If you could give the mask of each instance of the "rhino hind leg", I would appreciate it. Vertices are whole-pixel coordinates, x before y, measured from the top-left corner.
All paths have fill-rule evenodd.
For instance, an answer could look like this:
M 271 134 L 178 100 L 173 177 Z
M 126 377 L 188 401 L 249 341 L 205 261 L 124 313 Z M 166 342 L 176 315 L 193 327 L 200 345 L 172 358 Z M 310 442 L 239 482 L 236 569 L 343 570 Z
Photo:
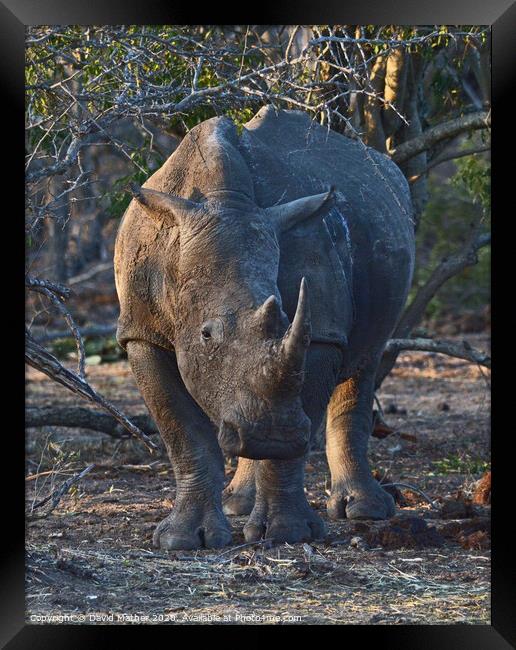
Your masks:
M 222 547 L 232 542 L 231 527 L 223 514 L 221 496 L 224 476 L 223 457 L 213 428 L 208 418 L 196 404 L 184 385 L 179 372 L 174 354 L 143 341 L 130 341 L 127 345 L 128 358 L 139 389 L 159 429 L 173 467 L 176 483 L 176 495 L 173 509 L 169 516 L 157 526 L 153 539 L 154 545 L 166 550 Z
M 255 483 L 255 466 L 257 461 L 240 457 L 235 475 L 223 492 L 222 498 L 223 502 L 223 510 L 226 515 L 232 515 L 237 516 L 250 514 L 254 506 L 256 490 Z
M 269 538 L 272 543 L 293 543 L 321 539 L 326 535 L 326 527 L 319 515 L 308 504 L 303 487 L 304 464 L 305 458 L 290 460 L 266 460 L 256 461 L 256 501 L 248 521 L 244 527 L 244 534 L 246 541 L 251 542 Z
M 326 451 L 331 473 L 331 494 L 327 506 L 328 516 L 333 519 L 370 519 L 377 520 L 389 518 L 395 514 L 395 506 L 393 498 L 381 488 L 372 475 L 367 456 L 368 443 L 372 426 L 372 406 L 374 394 L 374 380 L 376 368 L 376 363 L 357 375 L 338 385 L 335 389 L 328 408 L 326 436 Z

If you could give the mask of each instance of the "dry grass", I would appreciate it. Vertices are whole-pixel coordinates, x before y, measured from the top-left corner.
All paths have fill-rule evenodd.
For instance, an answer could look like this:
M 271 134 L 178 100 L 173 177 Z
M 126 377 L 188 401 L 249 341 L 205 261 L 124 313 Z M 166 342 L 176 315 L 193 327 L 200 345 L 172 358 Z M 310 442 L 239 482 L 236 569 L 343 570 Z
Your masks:
M 234 623 L 238 618 L 255 616 L 288 618 L 299 617 L 298 622 L 381 623 L 487 623 L 489 618 L 489 556 L 484 553 L 391 551 L 363 551 L 347 548 L 316 545 L 318 551 L 310 558 L 301 545 L 269 549 L 250 549 L 226 553 L 206 552 L 165 554 L 144 549 L 125 550 L 61 548 L 56 559 L 54 546 L 42 545 L 35 550 L 29 545 L 29 612 L 100 614 L 147 616 L 156 623 L 165 618 L 189 623 L 189 617 L 222 619 L 225 614 Z M 61 584 L 58 596 L 55 591 L 55 584 Z

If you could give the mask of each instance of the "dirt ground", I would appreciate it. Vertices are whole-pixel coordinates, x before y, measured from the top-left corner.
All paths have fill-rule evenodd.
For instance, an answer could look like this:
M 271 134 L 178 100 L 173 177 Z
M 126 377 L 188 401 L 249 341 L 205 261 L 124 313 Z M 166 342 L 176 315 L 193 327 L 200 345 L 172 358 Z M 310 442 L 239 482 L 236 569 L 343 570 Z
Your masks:
M 310 544 L 283 545 L 269 548 L 259 544 L 245 545 L 242 532 L 245 517 L 230 517 L 234 532 L 234 546 L 218 550 L 163 552 L 152 548 L 151 537 L 155 525 L 167 515 L 174 502 L 173 474 L 164 453 L 151 457 L 137 440 L 116 440 L 94 432 L 48 427 L 27 430 L 27 527 L 26 594 L 27 622 L 116 623 L 214 623 L 481 624 L 490 623 L 490 506 L 469 502 L 477 481 L 490 466 L 489 377 L 477 367 L 457 359 L 422 353 L 404 353 L 378 395 L 386 422 L 396 431 L 383 439 L 371 438 L 370 459 L 378 478 L 418 488 L 433 502 L 405 487 L 399 487 L 398 515 L 388 522 L 328 521 L 325 510 L 330 477 L 324 452 L 314 452 L 308 462 L 305 484 L 309 501 L 328 523 L 328 539 Z M 126 361 L 89 367 L 89 379 L 96 388 L 131 415 L 145 412 Z M 31 368 L 27 374 L 27 402 L 31 405 L 87 405 Z M 47 517 L 43 506 L 32 511 L 34 505 L 92 462 L 96 465 L 78 484 L 74 485 Z M 466 337 L 471 344 L 484 350 L 489 347 L 488 335 L 478 334 Z M 227 459 L 227 480 L 234 474 L 235 462 Z

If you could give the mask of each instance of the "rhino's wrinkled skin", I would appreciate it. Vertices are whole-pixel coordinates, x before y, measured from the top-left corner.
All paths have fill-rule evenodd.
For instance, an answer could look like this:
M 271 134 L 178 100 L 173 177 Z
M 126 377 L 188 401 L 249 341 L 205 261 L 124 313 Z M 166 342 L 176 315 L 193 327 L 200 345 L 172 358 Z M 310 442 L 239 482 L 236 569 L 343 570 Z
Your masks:
M 176 477 L 177 492 L 173 513 L 156 528 L 154 543 L 168 549 L 222 546 L 231 542 L 231 529 L 224 514 L 251 514 L 243 532 L 249 542 L 266 536 L 289 543 L 324 536 L 324 524 L 310 508 L 303 492 L 303 465 L 311 431 L 317 430 L 327 409 L 327 453 L 333 482 L 327 511 L 331 517 L 384 518 L 394 514 L 393 500 L 372 479 L 367 459 L 375 372 L 384 346 L 405 302 L 413 270 L 414 240 L 408 186 L 400 171 L 388 158 L 361 144 L 310 122 L 305 114 L 265 107 L 239 133 L 228 118 L 212 118 L 192 129 L 168 160 L 135 194 L 118 231 L 115 254 L 116 283 L 121 307 L 117 340 L 125 347 L 138 384 L 166 444 Z M 241 456 L 235 477 L 222 496 L 223 458 L 221 450 Z

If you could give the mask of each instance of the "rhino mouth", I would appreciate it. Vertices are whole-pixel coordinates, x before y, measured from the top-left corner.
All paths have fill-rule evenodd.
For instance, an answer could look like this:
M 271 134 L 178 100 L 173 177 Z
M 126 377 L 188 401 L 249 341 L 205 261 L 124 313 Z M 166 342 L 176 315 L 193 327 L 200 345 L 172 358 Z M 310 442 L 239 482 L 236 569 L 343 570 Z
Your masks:
M 218 441 L 224 453 L 230 456 L 239 456 L 255 460 L 268 459 L 293 459 L 303 456 L 308 450 L 311 424 L 308 418 L 304 416 L 297 426 L 267 428 L 257 425 L 245 427 L 232 425 L 223 419 L 218 434 Z

